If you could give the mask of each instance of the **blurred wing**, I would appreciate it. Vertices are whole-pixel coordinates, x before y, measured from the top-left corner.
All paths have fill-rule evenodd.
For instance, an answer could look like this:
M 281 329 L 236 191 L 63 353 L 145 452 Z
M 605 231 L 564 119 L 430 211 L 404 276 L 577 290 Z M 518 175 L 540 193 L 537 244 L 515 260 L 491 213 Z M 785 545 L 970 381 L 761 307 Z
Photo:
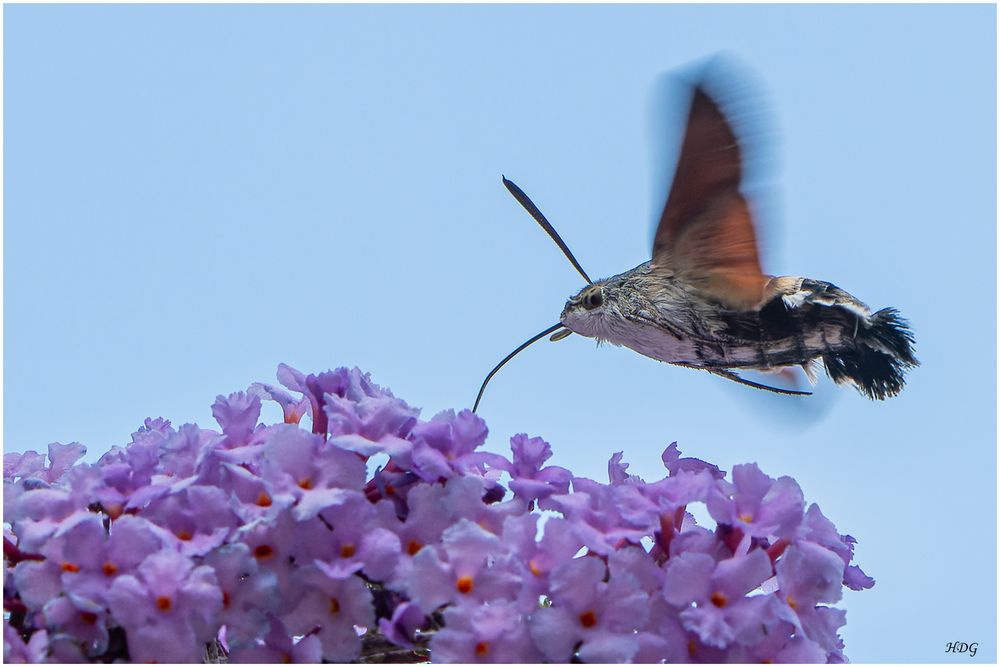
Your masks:
M 734 309 L 752 309 L 761 301 L 766 280 L 761 271 L 753 223 L 747 203 L 739 191 L 741 172 L 740 148 L 726 119 L 714 101 L 700 87 L 695 89 L 682 148 L 670 192 L 655 235 L 652 260 L 654 265 L 673 272 L 711 297 Z

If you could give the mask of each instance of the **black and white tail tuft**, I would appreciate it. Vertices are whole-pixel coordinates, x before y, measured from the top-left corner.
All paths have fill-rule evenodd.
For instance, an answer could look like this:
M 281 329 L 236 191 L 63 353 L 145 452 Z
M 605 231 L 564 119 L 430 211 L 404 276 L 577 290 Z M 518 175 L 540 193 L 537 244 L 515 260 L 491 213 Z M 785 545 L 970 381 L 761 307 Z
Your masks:
M 824 354 L 822 358 L 828 375 L 838 384 L 849 382 L 854 384 L 858 390 L 874 401 L 898 395 L 903 387 L 907 370 L 920 364 L 913 354 L 914 337 L 906 320 L 893 308 L 884 308 L 871 315 L 868 320 L 859 322 L 853 348 L 843 349 L 835 353 Z

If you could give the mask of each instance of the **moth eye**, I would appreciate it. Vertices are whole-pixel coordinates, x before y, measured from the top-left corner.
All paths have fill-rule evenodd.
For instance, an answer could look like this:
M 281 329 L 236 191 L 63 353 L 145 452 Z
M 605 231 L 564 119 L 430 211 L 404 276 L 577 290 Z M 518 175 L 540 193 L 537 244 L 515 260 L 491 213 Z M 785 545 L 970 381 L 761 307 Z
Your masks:
M 603 293 L 599 290 L 594 290 L 586 295 L 583 300 L 583 304 L 586 309 L 591 310 L 601 306 L 603 303 Z

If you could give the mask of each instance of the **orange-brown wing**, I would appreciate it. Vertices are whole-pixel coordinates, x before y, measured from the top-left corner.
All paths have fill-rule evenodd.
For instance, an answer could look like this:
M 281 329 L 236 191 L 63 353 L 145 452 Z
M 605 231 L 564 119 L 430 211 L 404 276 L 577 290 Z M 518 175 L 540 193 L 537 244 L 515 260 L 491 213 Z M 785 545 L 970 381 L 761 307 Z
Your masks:
M 761 300 L 766 279 L 761 271 L 753 223 L 747 203 L 739 191 L 741 172 L 740 147 L 726 119 L 715 102 L 700 87 L 695 89 L 684 140 L 670 192 L 656 232 L 652 260 L 654 265 L 673 272 L 713 298 L 734 309 L 753 309 Z

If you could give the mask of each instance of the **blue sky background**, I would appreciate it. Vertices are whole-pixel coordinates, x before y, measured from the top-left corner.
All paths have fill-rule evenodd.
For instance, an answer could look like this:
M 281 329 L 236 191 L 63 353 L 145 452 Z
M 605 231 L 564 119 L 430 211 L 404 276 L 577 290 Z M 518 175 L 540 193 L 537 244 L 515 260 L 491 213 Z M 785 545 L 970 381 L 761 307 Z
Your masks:
M 660 175 L 670 171 L 680 127 L 651 127 L 654 84 L 664 73 L 723 49 L 740 58 L 763 83 L 779 139 L 772 155 L 780 187 L 770 199 L 765 271 L 831 280 L 877 308 L 893 304 L 912 321 L 921 362 L 902 396 L 879 404 L 823 380 L 814 398 L 796 403 L 575 336 L 528 349 L 493 380 L 480 411 L 491 427 L 490 449 L 507 452 L 508 437 L 523 430 L 551 441 L 556 463 L 604 481 L 610 453 L 623 449 L 632 471 L 650 480 L 662 476 L 659 454 L 668 443 L 724 467 L 755 460 L 771 476 L 792 475 L 839 528 L 858 538 L 857 559 L 878 585 L 845 598 L 847 654 L 855 661 L 990 662 L 996 661 L 996 7 L 992 6 L 58 6 L 5 6 L 4 10 L 4 446 L 6 452 L 80 440 L 93 458 L 128 437 L 147 415 L 210 425 L 213 397 L 272 379 L 279 361 L 310 372 L 357 364 L 429 416 L 444 408 L 470 406 L 484 374 L 515 345 L 556 321 L 566 298 L 582 286 L 578 275 L 499 183 L 502 172 L 531 194 L 594 278 L 616 274 L 648 259 Z M 951 641 L 980 642 L 977 657 L 944 653 Z

